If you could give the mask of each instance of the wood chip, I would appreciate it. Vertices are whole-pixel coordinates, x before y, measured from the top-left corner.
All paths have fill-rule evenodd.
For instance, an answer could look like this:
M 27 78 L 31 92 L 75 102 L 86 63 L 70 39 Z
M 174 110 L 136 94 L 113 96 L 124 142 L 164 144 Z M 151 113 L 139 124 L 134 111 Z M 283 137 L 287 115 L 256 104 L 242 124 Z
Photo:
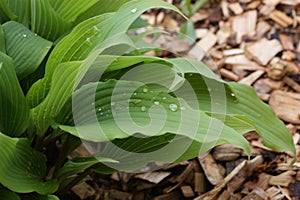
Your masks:
M 179 200 L 179 194 L 176 192 L 172 192 L 174 193 L 165 194 L 158 196 L 152 199 L 155 200 L 171 200 L 169 199 L 175 200 Z
M 247 55 L 259 63 L 263 65 L 266 65 L 275 55 L 281 51 L 282 51 L 282 47 L 279 41 L 275 39 L 271 40 L 268 40 L 264 38 L 247 46 L 246 51 Z
M 293 177 L 291 177 L 297 173 L 291 170 L 288 171 L 284 172 L 276 176 L 272 176 L 270 179 L 269 183 L 270 185 L 279 186 L 277 185 L 281 186 L 288 187 L 288 186 L 291 182 L 293 179 Z
M 267 189 L 269 185 L 269 181 L 271 177 L 271 175 L 264 173 L 260 173 L 262 174 L 259 174 L 258 180 L 257 182 L 251 181 L 247 182 L 244 186 L 250 190 L 252 190 L 258 187 L 264 189 L 262 190 L 266 190 Z
M 240 15 L 239 14 L 243 13 L 243 9 L 240 4 L 241 3 L 236 2 L 235 3 L 231 3 L 228 5 L 229 9 L 236 15 Z
M 254 72 L 248 76 L 244 78 L 237 82 L 248 85 L 252 85 L 258 78 L 262 76 L 265 72 L 264 70 L 259 70 Z
M 266 16 L 270 15 L 270 13 L 274 10 L 277 5 L 278 4 L 279 4 L 281 0 L 264 0 L 264 3 L 265 5 L 261 7 L 260 12 L 261 13 Z
M 79 184 L 74 186 L 71 190 L 79 197 L 81 198 L 79 199 L 86 199 L 91 197 L 95 195 L 96 192 L 95 189 L 85 182 L 83 182 Z
M 194 182 L 195 180 L 194 184 L 194 188 L 195 192 L 199 193 L 200 194 L 204 193 L 206 188 L 206 186 L 205 175 L 202 173 L 197 172 L 195 173 Z
M 247 12 L 242 15 L 237 16 L 233 17 L 232 28 L 232 29 L 236 34 L 236 41 L 239 45 L 242 41 L 242 37 L 246 35 L 250 37 L 254 36 L 256 32 L 255 30 L 256 28 L 257 16 L 257 12 L 256 10 L 252 10 Z
M 295 48 L 293 42 L 293 38 L 287 35 L 283 34 L 279 34 L 279 38 L 281 42 L 283 49 L 288 50 L 293 50 L 291 51 L 295 50 Z
M 207 19 L 208 16 L 208 12 L 206 11 L 201 10 L 197 12 L 189 19 L 194 23 L 196 23 L 203 20 Z
M 290 51 L 284 51 L 281 58 L 284 60 L 291 61 L 295 60 L 296 58 L 296 54 L 294 52 Z
M 272 108 L 273 108 L 277 116 L 281 119 L 288 122 L 295 124 L 300 124 L 299 114 L 300 100 L 300 94 L 296 93 L 286 92 L 278 90 L 274 90 L 276 91 L 272 92 L 271 97 L 269 103 Z
M 243 200 L 268 200 L 268 194 L 262 189 L 258 187 L 259 188 L 256 188 L 249 194 L 242 199 Z
M 230 23 L 221 21 L 219 24 L 220 28 L 217 32 L 216 37 L 217 35 L 217 40 L 219 45 L 224 44 L 226 43 L 228 38 L 230 37 L 231 33 L 231 25 Z
M 220 68 L 220 74 L 224 77 L 232 81 L 238 81 L 240 79 L 239 76 L 230 71 L 226 69 L 222 68 L 221 70 Z
M 224 50 L 223 53 L 224 56 L 232 56 L 242 54 L 244 53 L 244 50 L 239 48 L 235 49 Z
M 272 29 L 271 28 L 270 24 L 265 21 L 259 21 L 257 25 L 256 32 L 256 34 L 257 38 L 261 38 L 262 37 L 268 32 Z
M 284 77 L 283 81 L 295 91 L 299 93 L 300 93 L 300 85 L 292 79 L 288 77 Z
M 212 156 L 213 156 L 215 160 L 222 161 L 229 161 L 236 160 L 241 154 L 243 152 L 242 149 L 241 149 L 229 144 L 224 144 L 217 146 L 214 148 Z
M 274 21 L 280 25 L 285 28 L 291 25 L 293 25 L 293 19 L 288 16 L 284 13 L 280 11 L 276 10 L 274 10 L 270 15 L 269 17 Z
M 250 10 L 258 8 L 258 7 L 261 3 L 260 0 L 255 0 L 253 1 L 247 5 L 247 9 Z
M 206 153 L 198 157 L 198 159 L 200 163 L 207 178 L 212 185 L 216 185 L 221 182 L 222 182 L 223 178 L 224 178 L 221 173 L 220 174 L 219 168 L 215 161 L 210 153 Z
M 171 174 L 170 172 L 149 172 L 147 173 L 146 173 L 135 175 L 135 177 L 141 179 L 157 184 L 159 183 Z
M 195 196 L 195 195 L 191 187 L 192 186 L 183 186 L 182 185 L 181 190 L 185 198 L 190 198 Z
M 201 29 L 196 29 L 195 32 L 197 38 L 202 38 L 208 33 L 208 29 L 200 28 Z
M 230 181 L 239 173 L 239 171 L 245 167 L 247 161 L 243 161 L 230 172 L 230 174 L 224 178 L 224 180 L 213 189 L 210 191 L 194 199 L 195 200 L 211 200 L 215 199 L 215 198 L 219 193 L 227 184 Z
M 221 6 L 220 4 L 222 12 L 224 17 L 226 18 L 230 17 L 230 15 L 228 7 L 228 2 L 224 0 L 222 1 L 221 2 Z
M 241 65 L 246 66 L 257 67 L 258 65 L 258 64 L 250 60 L 244 55 L 235 55 L 237 56 L 232 56 L 225 59 L 225 64 L 236 65 Z
M 206 52 L 216 44 L 217 40 L 217 39 L 216 35 L 210 32 L 209 32 L 195 45 L 200 47 Z

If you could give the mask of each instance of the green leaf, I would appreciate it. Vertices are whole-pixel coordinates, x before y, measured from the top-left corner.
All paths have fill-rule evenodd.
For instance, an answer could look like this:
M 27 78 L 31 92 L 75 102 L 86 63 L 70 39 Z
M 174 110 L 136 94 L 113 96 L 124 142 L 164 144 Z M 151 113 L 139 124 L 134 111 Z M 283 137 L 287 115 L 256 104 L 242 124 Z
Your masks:
M 20 197 L 15 193 L 5 189 L 0 189 L 0 195 L 2 199 L 9 200 L 20 200 Z
M 104 45 L 102 43 L 110 38 L 115 37 L 120 34 L 124 34 L 130 26 L 142 13 L 148 9 L 161 7 L 162 8 L 171 9 L 179 13 L 181 12 L 174 6 L 160 0 L 144 1 L 142 4 L 140 0 L 132 0 L 121 7 L 117 12 L 98 16 L 87 20 L 76 26 L 72 32 L 62 40 L 59 43 L 50 55 L 46 68 L 45 78 L 33 85 L 31 90 L 30 90 L 27 98 L 31 107 L 37 106 L 33 103 L 40 103 L 45 97 L 49 91 L 53 72 L 60 63 L 65 62 L 84 59 L 94 50 Z
M 58 187 L 57 180 L 45 181 L 43 179 L 46 175 L 46 159 L 44 155 L 37 151 L 32 149 L 28 140 L 20 138 L 11 138 L 7 136 L 0 133 L 0 157 L 1 161 L 0 166 L 0 183 L 4 186 L 15 192 L 22 193 L 36 192 L 42 194 L 50 194 L 56 191 Z
M 4 34 L 2 25 L 0 25 L 0 51 L 3 51 L 1 52 L 6 53 L 5 39 L 5 35 Z
M 57 196 L 53 195 L 42 195 L 35 193 L 31 193 L 29 194 L 24 194 L 20 195 L 22 199 L 23 200 L 59 200 L 59 198 Z
M 186 22 L 180 27 L 180 34 L 183 34 L 183 36 L 188 38 L 189 45 L 192 45 L 196 40 L 197 39 L 194 28 L 194 25 L 190 20 Z
M 9 7 L 9 2 L 6 0 L 0 0 L 0 6 L 1 8 L 8 17 L 12 20 L 17 20 L 17 16 L 15 14 Z
M 50 0 L 52 2 L 50 2 L 53 8 L 59 16 L 60 16 L 66 21 L 69 23 L 73 23 L 78 16 L 83 13 L 90 8 L 97 6 L 98 5 L 94 5 L 100 0 L 92 0 L 88 1 L 84 0 L 54 0 L 56 1 Z
M 103 162 L 112 163 L 116 163 L 118 162 L 109 158 L 93 157 L 77 157 L 65 163 L 63 167 L 59 170 L 55 176 L 61 180 L 68 177 L 72 175 L 75 175 L 82 172 L 90 167 L 94 165 Z
M 31 10 L 30 9 L 30 1 L 32 0 L 6 0 L 10 9 L 16 16 L 12 18 L 10 16 L 11 20 L 12 20 L 16 21 L 22 24 L 27 27 L 29 27 L 30 23 L 30 14 Z
M 148 88 L 141 83 L 126 81 L 115 81 L 111 80 L 104 83 L 93 83 L 83 86 L 73 94 L 73 113 L 76 126 L 58 125 L 61 129 L 85 140 L 99 142 L 110 141 L 116 139 L 128 138 L 138 132 L 147 137 L 160 136 L 166 133 L 172 133 L 177 135 L 176 139 L 184 137 L 190 144 L 183 142 L 181 147 L 176 145 L 178 151 L 173 149 L 175 146 L 170 147 L 162 156 L 146 157 L 140 159 L 128 167 L 133 168 L 139 167 L 150 161 L 172 162 L 168 159 L 177 159 L 193 141 L 203 145 L 198 145 L 199 148 L 190 153 L 195 156 L 208 150 L 217 144 L 224 143 L 230 143 L 242 148 L 249 153 L 249 149 L 248 142 L 243 138 L 242 133 L 235 131 L 248 130 L 253 130 L 253 126 L 245 123 L 240 119 L 234 121 L 234 118 L 230 118 L 230 122 L 236 126 L 236 130 L 228 126 L 218 119 L 210 117 L 201 111 L 196 111 L 184 104 L 184 100 L 176 99 L 166 93 L 153 91 Z M 124 162 L 132 155 L 126 151 L 125 156 L 118 152 L 111 150 L 113 147 L 109 147 L 107 151 L 100 152 L 100 156 L 107 157 Z M 139 145 L 134 142 L 128 146 L 132 150 L 142 151 L 141 148 L 151 151 L 156 149 L 147 143 Z M 88 101 L 95 97 L 95 105 Z M 180 105 L 184 105 L 184 109 L 181 110 Z M 124 143 L 123 147 L 127 148 L 126 144 Z M 117 98 L 113 100 L 112 96 Z M 132 165 L 137 164 L 137 166 Z
M 110 12 L 114 12 L 118 10 L 123 4 L 130 1 L 131 0 L 98 0 L 96 4 L 84 12 L 79 15 L 75 23 L 78 24 L 81 22 L 86 20 L 92 17 L 106 13 Z
M 56 40 L 70 29 L 71 25 L 70 23 L 69 23 L 60 16 L 56 12 L 52 7 L 48 0 L 31 0 L 31 30 L 44 38 L 50 40 L 50 41 L 54 41 Z
M 186 74 L 189 83 L 193 88 L 197 97 L 196 99 L 188 99 L 187 102 L 193 107 L 194 104 L 199 105 L 200 109 L 207 112 L 218 112 L 231 115 L 236 114 L 244 116 L 254 124 L 255 124 L 255 128 L 259 135 L 263 138 L 263 143 L 268 147 L 280 151 L 289 151 L 295 153 L 293 142 L 291 135 L 283 123 L 283 122 L 278 119 L 271 107 L 261 101 L 257 96 L 254 90 L 248 86 L 236 83 L 226 83 L 219 79 L 207 68 L 205 73 L 205 68 L 203 68 L 203 64 L 197 61 L 184 59 L 178 58 L 180 59 L 172 59 L 171 61 L 179 72 Z M 202 74 L 207 74 L 206 78 L 195 73 L 200 70 Z M 183 95 L 184 95 L 185 91 L 177 91 Z M 194 73 L 190 77 L 188 73 Z M 211 92 L 209 92 L 208 87 L 210 87 Z M 223 84 L 223 90 L 221 89 Z
M 13 136 L 19 136 L 27 129 L 29 122 L 29 108 L 26 101 L 25 97 L 19 84 L 14 68 L 13 64 L 13 60 L 9 57 L 1 52 L 0 53 L 0 111 L 1 109 L 0 116 L 0 131 L 8 135 Z
M 11 21 L 4 24 L 3 27 L 4 32 L 6 41 L 7 54 L 13 58 L 15 62 L 15 69 L 19 80 L 21 80 L 29 75 L 35 71 L 39 66 L 45 57 L 52 46 L 52 42 L 46 40 L 38 36 L 32 32 L 23 25 L 13 21 Z

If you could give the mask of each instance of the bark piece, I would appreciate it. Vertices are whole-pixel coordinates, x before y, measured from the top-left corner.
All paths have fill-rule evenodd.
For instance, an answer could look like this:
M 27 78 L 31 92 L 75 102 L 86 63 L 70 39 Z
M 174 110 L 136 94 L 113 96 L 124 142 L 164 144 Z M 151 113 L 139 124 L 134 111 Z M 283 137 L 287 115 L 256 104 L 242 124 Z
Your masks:
M 202 21 L 206 19 L 207 19 L 208 15 L 209 15 L 207 11 L 205 11 L 201 10 L 197 12 L 190 18 L 193 23 L 198 23 L 196 22 Z
M 222 182 L 223 178 L 224 178 L 221 173 L 220 174 L 219 168 L 215 161 L 210 153 L 206 153 L 198 157 L 198 159 L 200 163 L 207 178 L 212 185 L 216 185 L 221 182 Z
M 109 197 L 117 200 L 131 200 L 133 196 L 132 194 L 125 192 L 120 191 L 115 189 L 111 189 L 109 192 Z
M 300 94 L 296 93 L 286 92 L 278 90 L 275 90 L 271 95 L 271 97 L 269 103 L 272 108 L 273 108 L 277 116 L 281 119 L 288 122 L 295 124 L 300 124 L 299 114 L 300 102 Z
M 257 12 L 256 10 L 252 10 L 247 12 L 242 15 L 236 16 L 233 18 L 232 27 L 233 30 L 236 34 L 236 41 L 239 45 L 242 41 L 242 37 L 246 35 L 250 37 L 252 37 L 256 34 L 255 33 L 257 18 Z
M 221 7 L 218 7 L 216 8 L 209 14 L 208 19 L 211 23 L 216 23 L 220 21 L 221 19 L 222 21 L 222 12 Z
M 283 87 L 284 83 L 281 81 L 272 81 L 274 80 L 267 78 L 263 78 L 265 79 L 260 79 L 254 84 L 254 88 L 257 93 L 259 93 L 264 94 L 269 93 L 274 89 L 281 89 Z
M 224 17 L 226 18 L 230 17 L 229 9 L 228 6 L 228 2 L 226 1 L 221 1 L 221 6 L 220 4 L 222 12 Z
M 289 186 L 290 192 L 291 192 L 291 196 L 297 198 L 295 199 L 300 199 L 300 183 L 299 181 L 295 183 L 291 183 Z
M 269 183 L 270 185 L 279 186 L 277 185 L 281 186 L 288 187 L 288 185 L 292 182 L 293 178 L 292 176 L 296 174 L 297 173 L 291 170 L 288 171 L 284 172 L 276 176 L 272 176 L 270 179 Z
M 158 184 L 159 183 L 171 174 L 170 172 L 149 172 L 147 173 L 139 174 L 134 177 L 137 178 L 145 180 L 156 184 Z
M 279 4 L 281 0 L 264 0 L 264 4 L 266 4 L 260 9 L 260 13 L 261 13 L 266 16 L 270 15 L 271 12 L 274 11 L 275 7 Z
M 291 61 L 295 60 L 296 58 L 296 54 L 294 52 L 290 51 L 284 51 L 281 58 L 284 60 Z
M 266 65 L 275 55 L 281 51 L 282 51 L 282 47 L 279 41 L 275 39 L 271 40 L 268 40 L 264 38 L 260 40 L 247 46 L 246 48 L 246 52 L 249 57 L 253 59 L 259 63 L 263 65 Z
M 255 72 L 254 72 L 248 76 L 240 80 L 239 83 L 245 84 L 248 85 L 252 85 L 256 80 L 262 76 L 265 72 L 264 70 L 259 70 Z
M 208 32 L 198 43 L 197 41 L 196 47 L 197 45 L 199 46 L 206 52 L 212 47 L 216 44 L 217 40 L 217 39 L 216 35 L 210 32 Z
M 192 186 L 182 186 L 181 188 L 182 194 L 183 192 L 184 197 L 189 198 L 196 196 L 195 195 L 191 187 Z
M 270 15 L 269 17 L 274 21 L 280 25 L 285 28 L 291 25 L 293 25 L 293 19 L 288 16 L 284 13 L 280 11 L 276 10 L 274 10 Z

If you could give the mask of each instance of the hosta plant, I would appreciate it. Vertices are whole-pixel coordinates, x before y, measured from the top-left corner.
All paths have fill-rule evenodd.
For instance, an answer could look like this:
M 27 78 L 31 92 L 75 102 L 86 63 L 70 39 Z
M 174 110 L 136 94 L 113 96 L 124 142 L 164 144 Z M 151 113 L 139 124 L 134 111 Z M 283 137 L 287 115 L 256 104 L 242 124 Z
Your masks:
M 0 155 L 0 196 L 6 199 L 56 199 L 85 178 L 89 173 L 111 173 L 117 170 L 136 171 L 150 162 L 172 163 L 192 158 L 222 143 L 229 143 L 241 148 L 250 155 L 249 145 L 242 134 L 254 130 L 262 137 L 265 145 L 275 150 L 295 152 L 291 135 L 269 106 L 260 101 L 251 87 L 235 83 L 228 83 L 221 80 L 199 60 L 180 57 L 172 58 L 162 58 L 154 56 L 147 56 L 150 51 L 159 53 L 160 49 L 152 43 L 141 38 L 148 36 L 162 35 L 166 32 L 154 29 L 142 32 L 133 30 L 148 25 L 138 17 L 148 9 L 159 8 L 170 9 L 181 14 L 177 8 L 163 1 L 153 0 L 0 0 Z M 82 143 L 93 153 L 88 157 L 68 157 Z

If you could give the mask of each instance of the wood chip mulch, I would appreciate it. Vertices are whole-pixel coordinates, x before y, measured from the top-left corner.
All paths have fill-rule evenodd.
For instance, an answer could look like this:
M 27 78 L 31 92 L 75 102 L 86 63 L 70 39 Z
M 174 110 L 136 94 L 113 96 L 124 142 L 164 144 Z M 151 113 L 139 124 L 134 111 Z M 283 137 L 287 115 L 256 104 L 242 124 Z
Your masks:
M 300 199 L 300 84 L 300 0 L 223 0 L 217 3 L 207 4 L 192 16 L 191 20 L 195 23 L 197 39 L 197 44 L 207 51 L 216 64 L 223 79 L 253 86 L 259 97 L 273 108 L 279 118 L 283 120 L 293 136 L 294 142 L 297 152 L 297 162 L 292 166 L 288 166 L 293 159 L 289 152 L 274 152 L 263 145 L 260 137 L 254 132 L 244 134 L 251 145 L 251 159 L 247 160 L 247 155 L 241 150 L 230 145 L 223 145 L 216 147 L 210 152 L 191 160 L 165 167 L 158 171 L 139 174 L 133 174 L 120 172 L 109 175 L 92 175 L 88 181 L 82 183 L 72 189 L 73 199 L 136 200 L 152 199 L 157 200 L 172 200 L 183 199 L 206 200 L 292 200 Z M 143 17 L 148 20 L 172 28 L 178 28 L 180 21 L 164 11 L 153 13 L 146 13 Z

